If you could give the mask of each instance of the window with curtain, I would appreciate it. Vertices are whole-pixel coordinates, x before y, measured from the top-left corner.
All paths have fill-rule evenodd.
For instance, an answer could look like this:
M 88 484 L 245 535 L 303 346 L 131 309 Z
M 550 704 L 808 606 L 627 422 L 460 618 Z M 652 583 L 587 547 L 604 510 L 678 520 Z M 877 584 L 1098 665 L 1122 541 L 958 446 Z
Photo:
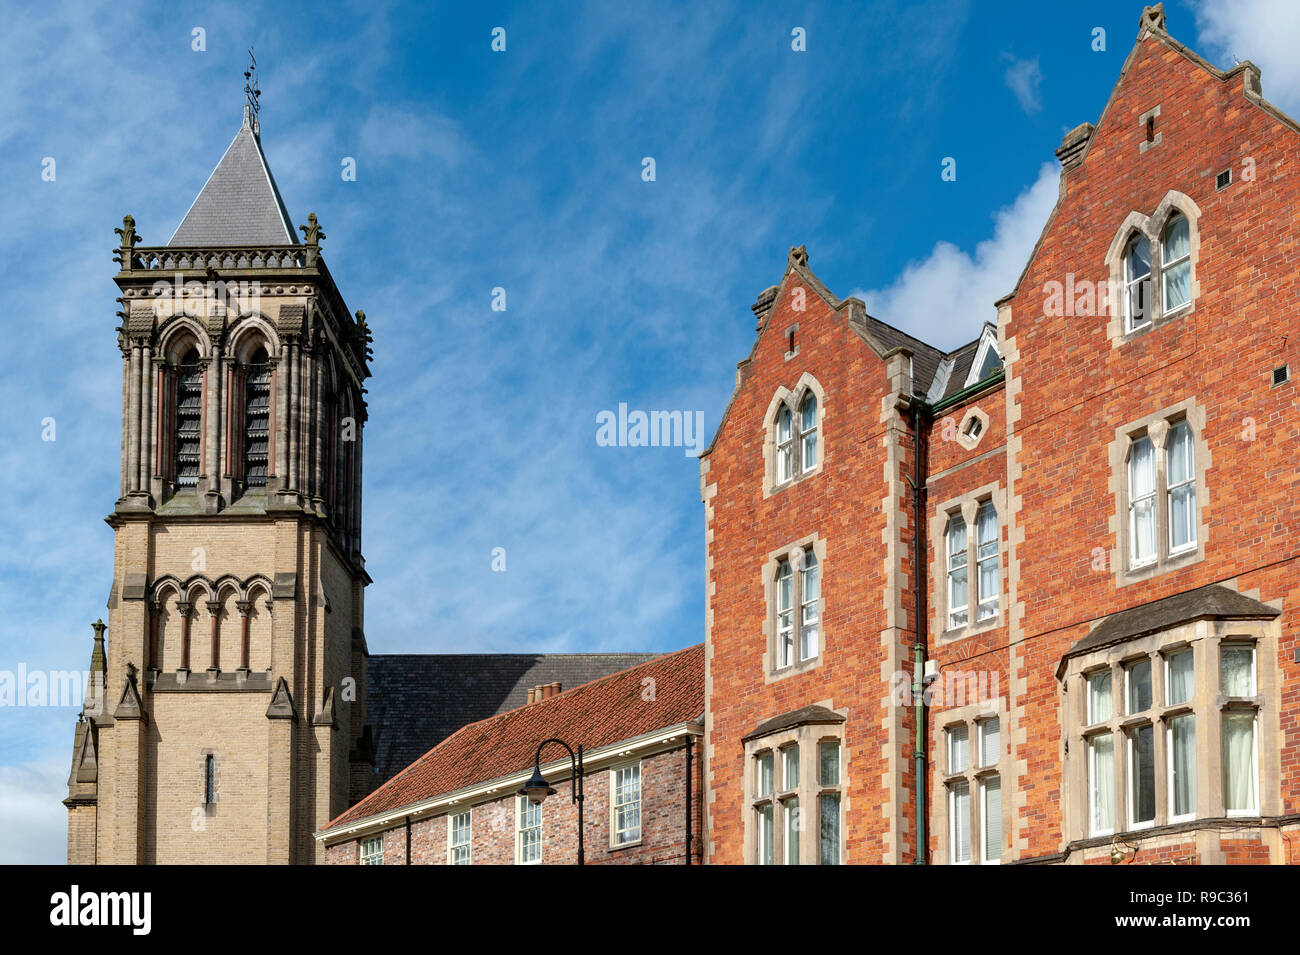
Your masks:
M 775 861 L 774 840 L 774 807 L 770 801 L 757 808 L 757 815 L 758 829 L 757 833 L 758 847 L 758 864 L 763 865 L 773 865 Z
M 520 864 L 531 864 L 540 863 L 542 859 L 542 805 L 533 803 L 525 796 L 517 796 L 517 859 Z
M 1182 649 L 1165 655 L 1166 675 L 1166 706 L 1173 706 L 1185 703 L 1192 699 L 1194 688 L 1193 682 L 1194 672 L 1194 652 L 1190 649 Z
M 1112 702 L 1112 675 L 1109 669 L 1088 675 L 1088 724 L 1093 725 L 1110 720 L 1113 711 Z
M 800 466 L 802 471 L 809 471 L 817 465 L 818 455 L 817 415 L 817 400 L 813 392 L 808 392 L 804 398 L 800 410 L 801 454 Z
M 785 667 L 793 664 L 794 640 L 793 592 L 794 578 L 792 569 L 788 559 L 779 562 L 776 582 L 777 600 L 777 667 Z
M 820 457 L 818 415 L 818 399 L 811 390 L 806 390 L 799 399 L 793 396 L 781 405 L 777 411 L 775 423 L 775 448 L 774 485 L 780 486 L 792 481 L 816 469 Z
M 949 517 L 945 534 L 947 545 L 948 614 L 949 630 L 965 626 L 968 621 L 968 601 L 967 586 L 968 562 L 966 524 L 960 514 L 954 514 Z
M 360 844 L 360 865 L 383 865 L 383 836 L 381 834 L 376 836 L 363 838 Z
M 800 802 L 798 797 L 794 796 L 783 800 L 781 804 L 784 827 L 783 834 L 783 863 L 787 865 L 800 865 L 800 833 L 803 826 L 800 814 Z
M 1253 645 L 1225 644 L 1221 644 L 1220 653 L 1221 666 L 1220 685 L 1223 695 L 1231 697 L 1253 697 L 1255 693 L 1255 650 Z
M 203 393 L 203 371 L 197 349 L 191 346 L 175 370 L 175 401 L 173 417 L 174 435 L 173 447 L 174 451 L 173 472 L 177 487 L 196 487 L 201 468 L 200 456 L 203 415 L 202 401 Z
M 1002 853 L 1002 817 L 1000 776 L 995 775 L 980 778 L 981 856 L 981 861 L 986 864 L 1000 862 Z
M 1131 565 L 1137 567 L 1154 562 L 1156 558 L 1156 498 L 1154 449 L 1150 438 L 1145 435 L 1131 443 L 1129 461 L 1129 512 Z
M 788 791 L 796 790 L 799 785 L 799 767 L 800 749 L 797 743 L 781 749 L 783 779 L 782 786 L 783 790 Z
M 258 347 L 244 371 L 244 412 L 243 471 L 245 487 L 266 487 L 269 470 L 269 452 L 271 408 L 271 369 L 265 349 Z
M 467 811 L 449 817 L 449 854 L 448 863 L 452 865 L 469 865 L 471 861 L 471 812 Z
M 1088 742 L 1089 792 L 1091 835 L 1105 835 L 1114 832 L 1114 788 L 1115 784 L 1113 735 L 1108 732 L 1091 737 Z
M 840 795 L 841 791 L 840 744 L 838 739 L 818 739 L 812 734 L 823 727 L 810 725 L 777 737 L 765 748 L 747 753 L 753 765 L 752 813 L 754 862 L 758 864 L 838 864 L 840 857 Z M 808 774 L 801 771 L 801 753 L 808 751 L 813 755 Z M 812 836 L 807 841 L 802 837 L 810 824 Z
M 611 775 L 613 794 L 611 802 L 612 824 L 612 841 L 615 846 L 639 842 L 641 838 L 641 767 L 639 762 L 630 766 L 614 769 Z
M 948 787 L 949 805 L 949 855 L 951 864 L 966 864 L 970 862 L 970 789 L 969 782 L 963 779 L 953 783 Z
M 1188 220 L 1182 214 L 1175 214 L 1169 221 L 1162 234 L 1161 247 L 1161 271 L 1163 286 L 1163 313 L 1168 314 L 1191 302 L 1190 257 L 1190 230 Z
M 1142 658 L 1125 666 L 1125 678 L 1127 694 L 1127 713 L 1131 715 L 1146 712 L 1152 704 L 1151 662 L 1149 658 Z
M 977 620 L 981 621 L 996 617 L 998 610 L 999 584 L 998 526 L 996 510 L 991 500 L 979 504 L 976 518 L 977 524 L 977 568 L 978 590 Z
M 1132 237 L 1127 245 L 1124 262 L 1125 295 L 1127 328 L 1131 331 L 1143 326 L 1151 321 L 1149 306 L 1151 271 L 1150 246 L 1146 237 L 1139 234 Z
M 1258 732 L 1258 709 L 1254 701 L 1257 691 L 1256 664 L 1256 648 L 1252 645 L 1237 643 L 1221 643 L 1220 648 L 1220 692 L 1230 700 L 1221 716 L 1222 736 L 1222 780 L 1225 809 L 1229 815 L 1253 815 L 1259 813 L 1257 740 Z
M 1196 546 L 1196 495 L 1193 439 L 1190 427 L 1184 419 L 1175 423 L 1168 434 L 1166 450 L 1167 462 L 1166 473 L 1168 489 L 1169 541 L 1171 554 Z
M 1196 809 L 1196 767 L 1195 720 L 1193 714 L 1184 714 L 1168 719 L 1167 744 L 1169 756 L 1169 783 L 1170 821 L 1179 821 L 1194 817 Z
M 810 660 L 818 655 L 818 631 L 819 583 L 817 558 L 810 550 L 804 553 L 801 581 L 800 660 Z
M 816 659 L 820 652 L 820 564 L 812 546 L 793 551 L 790 557 L 778 560 L 774 585 L 774 636 L 771 651 L 774 671 Z

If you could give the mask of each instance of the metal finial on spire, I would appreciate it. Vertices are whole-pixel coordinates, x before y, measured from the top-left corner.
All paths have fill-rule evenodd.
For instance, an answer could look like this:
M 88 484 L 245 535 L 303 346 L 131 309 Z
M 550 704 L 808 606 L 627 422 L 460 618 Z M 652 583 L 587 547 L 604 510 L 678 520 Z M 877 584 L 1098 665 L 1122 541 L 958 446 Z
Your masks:
M 251 45 L 249 49 L 250 63 L 249 68 L 244 72 L 245 82 L 244 92 L 246 97 L 245 118 L 255 133 L 260 132 L 258 117 L 260 109 L 260 89 L 256 72 L 256 64 L 254 50 Z

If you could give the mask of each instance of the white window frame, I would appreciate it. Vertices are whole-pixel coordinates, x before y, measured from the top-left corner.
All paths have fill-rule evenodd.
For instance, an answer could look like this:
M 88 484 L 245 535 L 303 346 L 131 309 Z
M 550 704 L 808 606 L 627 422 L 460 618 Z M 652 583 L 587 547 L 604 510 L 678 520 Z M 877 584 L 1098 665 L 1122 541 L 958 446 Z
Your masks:
M 1129 538 L 1129 567 L 1134 570 L 1145 568 L 1155 564 L 1158 558 L 1160 534 L 1158 506 L 1159 493 L 1158 470 L 1156 464 L 1156 446 L 1149 433 L 1145 431 L 1132 439 L 1126 464 L 1126 480 L 1128 484 Z M 1134 456 L 1138 445 L 1145 441 L 1151 447 L 1150 462 L 1150 492 L 1139 497 L 1134 494 Z M 1148 555 L 1139 555 L 1137 551 L 1139 536 L 1137 531 L 1138 503 L 1147 501 L 1151 504 L 1152 536 L 1152 552 Z
M 971 796 L 969 780 L 964 778 L 955 780 L 948 784 L 949 850 L 949 865 L 971 865 L 973 853 L 972 834 L 968 831 L 971 824 L 970 802 Z M 958 829 L 958 818 L 963 815 L 967 827 L 966 858 L 962 859 L 957 858 L 957 851 L 959 844 L 957 837 Z M 964 787 L 968 803 L 966 813 L 960 813 L 958 809 L 957 791 Z
M 798 613 L 797 658 L 800 663 L 817 658 L 820 652 L 821 618 L 820 614 L 821 574 L 821 565 L 811 547 L 803 550 L 799 568 L 798 585 L 799 609 Z M 817 595 L 810 600 L 807 594 L 809 573 L 816 575 Z M 810 632 L 815 634 L 816 639 L 813 645 L 806 647 L 809 642 L 808 636 Z
M 1086 691 L 1086 726 L 1092 726 L 1106 722 L 1112 718 L 1116 711 L 1115 702 L 1115 691 L 1113 673 L 1109 668 L 1100 668 L 1085 673 Z M 1106 676 L 1110 684 L 1110 711 L 1105 718 L 1098 718 L 1094 701 L 1093 683 L 1094 678 Z
M 359 865 L 382 865 L 384 857 L 384 836 L 382 832 L 377 835 L 364 837 L 360 840 L 359 849 Z
M 961 512 L 955 512 L 948 515 L 944 536 L 946 556 L 946 572 L 948 603 L 948 630 L 956 630 L 968 626 L 970 622 L 970 601 L 971 589 L 969 557 L 970 530 Z M 953 592 L 958 573 L 965 570 L 966 591 L 965 600 L 960 606 L 955 605 Z M 956 522 L 960 522 L 964 537 L 963 546 L 958 550 L 953 549 L 953 539 Z M 958 621 L 958 616 L 965 616 L 962 620 Z
M 1258 817 L 1261 813 L 1260 805 L 1261 801 L 1259 763 L 1260 759 L 1260 737 L 1259 712 L 1257 708 L 1252 712 L 1252 748 L 1251 767 L 1254 797 L 1254 806 L 1244 809 L 1226 809 L 1227 796 L 1224 796 L 1225 814 L 1230 817 Z M 1221 765 L 1223 760 L 1222 750 L 1225 737 L 1222 727 L 1222 718 L 1231 715 L 1240 715 L 1246 711 L 1236 710 L 1230 710 L 1222 712 L 1219 744 Z
M 1191 220 L 1180 211 L 1173 211 L 1166 220 L 1159 233 L 1161 289 L 1161 307 L 1162 317 L 1168 317 L 1190 307 L 1194 299 L 1191 286 L 1191 258 L 1192 230 Z M 1167 308 L 1168 296 L 1168 278 L 1172 270 L 1185 262 L 1188 263 L 1188 301 L 1171 308 Z M 1165 262 L 1166 237 L 1178 219 L 1186 220 L 1188 231 L 1188 253 L 1169 262 Z
M 1111 740 L 1111 760 L 1112 790 L 1114 785 L 1115 769 L 1115 735 L 1113 731 L 1107 730 L 1088 737 L 1086 741 L 1088 758 L 1087 800 L 1088 830 L 1091 836 L 1097 837 L 1115 834 L 1116 812 L 1113 791 L 1111 798 L 1111 824 L 1109 828 L 1098 828 L 1095 809 L 1097 784 L 1096 773 L 1096 742 L 1100 737 L 1109 736 Z
M 1176 823 L 1194 820 L 1197 815 L 1197 804 L 1199 799 L 1200 769 L 1198 755 L 1194 749 L 1191 765 L 1194 778 L 1191 801 L 1192 807 L 1189 812 L 1181 814 L 1175 813 L 1175 804 L 1176 794 L 1174 780 L 1175 762 L 1173 736 L 1174 720 L 1184 718 L 1190 719 L 1194 735 L 1197 721 L 1194 712 L 1189 710 L 1173 714 L 1166 719 L 1165 730 L 1166 737 L 1165 746 L 1167 757 L 1167 778 L 1166 782 L 1168 803 L 1167 812 L 1169 823 Z
M 976 512 L 975 533 L 976 560 L 975 564 L 976 620 L 977 624 L 996 619 L 999 613 L 1000 591 L 1000 528 L 996 506 L 990 498 L 979 502 Z M 987 509 L 993 513 L 993 537 L 989 542 L 981 539 L 981 526 L 980 515 Z M 983 589 L 983 566 L 991 561 L 994 566 L 994 588 L 992 594 L 984 594 Z M 992 546 L 991 554 L 984 554 L 984 547 Z M 968 603 L 970 591 L 970 576 L 968 572 Z
M 1171 423 L 1166 440 L 1165 454 L 1166 458 L 1165 483 L 1167 534 L 1170 557 L 1197 550 L 1198 545 L 1197 531 L 1198 511 L 1196 493 L 1196 464 L 1195 435 L 1186 419 L 1181 418 L 1177 421 Z M 1173 540 L 1174 527 L 1173 514 L 1174 491 L 1191 486 L 1190 540 L 1175 547 Z M 1188 444 L 1187 478 L 1175 484 L 1169 483 L 1170 468 L 1169 464 L 1174 445 L 1174 432 L 1179 426 L 1186 429 Z
M 999 854 L 997 858 L 989 858 L 987 835 L 988 831 L 988 811 L 987 788 L 989 783 L 995 780 L 998 784 L 999 794 L 999 807 L 998 814 L 1000 831 L 1002 818 L 1001 807 L 1002 791 L 1000 774 L 996 773 L 990 773 L 977 778 L 978 782 L 979 800 L 978 816 L 980 827 L 980 865 L 1000 865 L 1002 848 L 1001 842 L 998 847 Z
M 515 815 L 515 864 L 520 865 L 534 865 L 541 864 L 543 860 L 543 827 L 542 804 L 533 805 L 527 797 L 522 795 L 516 795 Z M 524 860 L 524 832 L 537 830 L 537 859 Z M 536 826 L 523 826 L 524 818 L 521 811 L 527 805 L 531 811 L 536 811 Z
M 1125 329 L 1127 333 L 1148 327 L 1152 324 L 1154 311 L 1150 284 L 1148 284 L 1145 307 L 1145 322 L 1134 323 L 1133 308 L 1133 293 L 1134 287 L 1144 281 L 1152 284 L 1153 276 L 1152 248 L 1149 238 L 1141 232 L 1134 232 L 1125 243 L 1123 250 L 1123 270 L 1125 290 Z M 1131 271 L 1131 260 L 1130 251 L 1138 241 L 1146 241 L 1148 248 L 1147 272 L 1140 276 L 1132 276 Z
M 970 767 L 970 733 L 968 724 L 964 723 L 951 725 L 945 729 L 948 754 L 947 766 L 949 774 L 965 773 Z M 956 762 L 956 756 L 959 750 L 957 744 L 959 739 L 958 732 L 965 735 L 961 739 L 961 748 L 964 752 L 964 762 L 959 767 Z
M 472 864 L 472 809 L 466 809 L 462 812 L 449 814 L 447 818 L 447 834 L 448 838 L 447 855 L 447 865 L 453 865 L 462 864 L 467 865 Z M 465 839 L 463 843 L 456 841 L 457 821 L 462 817 L 466 817 L 465 832 Z M 461 848 L 465 849 L 465 859 L 462 863 L 456 861 L 456 850 Z
M 638 845 L 643 841 L 644 829 L 643 795 L 642 784 L 642 765 L 640 759 L 634 763 L 611 768 L 608 775 L 610 814 L 609 828 L 611 848 L 621 848 Z M 622 839 L 624 830 L 620 828 L 618 809 L 635 803 L 637 818 L 636 838 Z M 620 773 L 626 773 L 634 770 L 636 775 L 636 795 L 634 800 L 628 800 L 622 803 L 618 802 L 618 778 Z
M 1140 822 L 1136 820 L 1136 785 L 1137 779 L 1136 748 L 1134 744 L 1134 734 L 1144 728 L 1150 728 L 1152 735 L 1152 785 L 1154 790 L 1156 769 L 1154 751 L 1156 727 L 1153 722 L 1147 721 L 1129 726 L 1124 734 L 1127 753 L 1127 767 L 1128 781 L 1126 797 L 1126 813 L 1127 829 L 1132 832 L 1155 826 L 1155 801 L 1153 797 L 1153 811 L 1151 820 Z

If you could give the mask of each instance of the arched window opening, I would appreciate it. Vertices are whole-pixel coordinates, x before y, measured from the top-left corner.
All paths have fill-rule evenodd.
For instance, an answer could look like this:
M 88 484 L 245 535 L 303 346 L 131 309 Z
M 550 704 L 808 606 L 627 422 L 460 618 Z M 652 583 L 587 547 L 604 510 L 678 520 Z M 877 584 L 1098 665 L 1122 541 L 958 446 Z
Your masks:
M 185 354 L 176 370 L 174 428 L 174 450 L 173 472 L 177 487 L 196 487 L 201 466 L 200 458 L 202 422 L 203 371 L 197 349 L 192 346 Z
M 815 470 L 819 463 L 819 456 L 818 397 L 810 390 L 806 390 L 801 397 L 795 395 L 782 402 L 776 414 L 775 425 L 775 461 L 773 466 L 774 486 L 781 486 Z
M 806 471 L 810 470 L 817 465 L 818 455 L 817 415 L 817 400 L 814 394 L 810 391 L 803 400 L 800 416 L 800 428 L 802 439 L 801 458 L 801 470 Z
M 1176 213 L 1168 222 L 1162 236 L 1162 252 L 1161 267 L 1163 287 L 1163 310 L 1167 314 L 1191 303 L 1190 258 L 1191 251 L 1189 222 L 1186 217 Z
M 243 473 L 246 487 L 266 487 L 269 469 L 270 417 L 271 407 L 271 369 L 265 349 L 259 346 L 251 357 L 244 374 L 244 420 Z
M 1128 330 L 1132 331 L 1151 322 L 1151 313 L 1149 305 L 1151 272 L 1150 245 L 1146 237 L 1139 234 L 1130 239 L 1126 250 L 1124 262 L 1126 294 L 1126 314 Z

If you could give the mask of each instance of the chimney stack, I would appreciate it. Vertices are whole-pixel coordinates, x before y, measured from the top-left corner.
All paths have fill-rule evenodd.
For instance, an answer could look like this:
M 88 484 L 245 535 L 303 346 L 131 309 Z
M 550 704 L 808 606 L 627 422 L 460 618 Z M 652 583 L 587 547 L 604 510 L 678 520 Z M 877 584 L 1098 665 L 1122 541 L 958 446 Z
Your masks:
M 1085 122 L 1072 130 L 1065 135 L 1060 146 L 1054 152 L 1065 170 L 1069 170 L 1078 166 L 1082 160 L 1084 152 L 1095 130 L 1093 124 Z
M 773 305 L 778 288 L 777 286 L 771 286 L 760 293 L 756 301 L 751 307 L 756 319 L 756 331 L 760 331 L 765 323 Z
M 558 695 L 562 692 L 562 685 L 559 681 L 540 685 L 530 688 L 527 692 L 527 704 L 532 704 L 552 697 Z

